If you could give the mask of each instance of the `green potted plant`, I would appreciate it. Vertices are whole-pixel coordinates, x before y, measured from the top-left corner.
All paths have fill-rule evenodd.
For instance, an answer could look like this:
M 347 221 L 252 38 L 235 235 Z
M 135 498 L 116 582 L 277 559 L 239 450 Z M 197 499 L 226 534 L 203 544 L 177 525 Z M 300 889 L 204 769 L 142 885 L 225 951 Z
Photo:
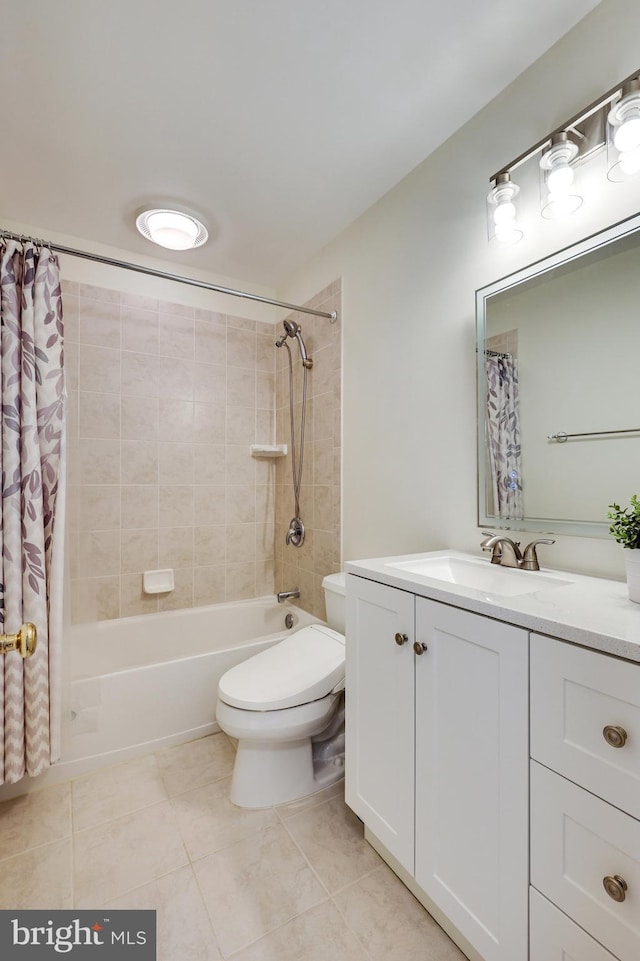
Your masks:
M 625 550 L 625 561 L 629 594 L 630 600 L 640 603 L 640 498 L 634 494 L 630 499 L 630 506 L 624 509 L 615 503 L 609 505 L 608 518 L 613 522 L 609 529 L 616 541 L 629 550 Z

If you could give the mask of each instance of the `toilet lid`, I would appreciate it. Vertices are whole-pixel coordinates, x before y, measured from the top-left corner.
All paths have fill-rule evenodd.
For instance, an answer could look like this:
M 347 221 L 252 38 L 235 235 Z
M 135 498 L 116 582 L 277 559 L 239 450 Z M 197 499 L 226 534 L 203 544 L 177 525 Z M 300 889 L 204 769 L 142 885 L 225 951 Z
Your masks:
M 267 711 L 302 705 L 325 696 L 344 678 L 345 664 L 345 637 L 323 625 L 316 624 L 301 629 L 273 646 L 227 671 L 219 682 L 218 697 L 228 705 L 248 710 Z

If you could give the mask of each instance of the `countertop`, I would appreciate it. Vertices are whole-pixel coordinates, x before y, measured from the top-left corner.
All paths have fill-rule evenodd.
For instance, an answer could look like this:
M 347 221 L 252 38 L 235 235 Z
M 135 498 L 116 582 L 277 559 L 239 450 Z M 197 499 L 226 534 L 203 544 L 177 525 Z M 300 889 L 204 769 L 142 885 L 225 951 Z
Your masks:
M 454 557 L 489 564 L 489 559 L 452 550 L 413 555 L 405 555 L 349 561 L 344 565 L 347 572 L 437 601 L 523 627 L 529 630 L 559 638 L 611 655 L 640 663 L 640 605 L 629 600 L 626 583 L 545 568 L 539 572 L 569 583 L 549 586 L 548 582 L 535 592 L 513 596 L 502 596 L 448 582 L 421 574 L 406 572 L 388 565 L 428 557 Z

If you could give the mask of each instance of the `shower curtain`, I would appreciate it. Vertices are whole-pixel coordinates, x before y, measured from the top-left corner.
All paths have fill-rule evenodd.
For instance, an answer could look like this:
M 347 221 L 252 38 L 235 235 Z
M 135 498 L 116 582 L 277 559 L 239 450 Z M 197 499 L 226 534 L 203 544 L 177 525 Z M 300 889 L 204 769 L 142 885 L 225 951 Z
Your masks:
M 0 632 L 15 633 L 26 620 L 35 623 L 38 634 L 37 651 L 24 661 L 17 651 L 0 656 L 0 783 L 14 783 L 26 775 L 36 776 L 59 757 L 61 693 L 62 574 L 64 531 L 64 455 L 65 451 L 62 306 L 57 258 L 45 247 L 0 237 L 0 398 L 1 479 L 0 526 Z
M 502 519 L 521 519 L 524 515 L 522 488 L 520 430 L 518 404 L 518 377 L 516 360 L 510 355 L 486 352 L 485 356 L 487 383 L 487 401 L 488 449 L 491 488 L 493 495 L 494 515 Z

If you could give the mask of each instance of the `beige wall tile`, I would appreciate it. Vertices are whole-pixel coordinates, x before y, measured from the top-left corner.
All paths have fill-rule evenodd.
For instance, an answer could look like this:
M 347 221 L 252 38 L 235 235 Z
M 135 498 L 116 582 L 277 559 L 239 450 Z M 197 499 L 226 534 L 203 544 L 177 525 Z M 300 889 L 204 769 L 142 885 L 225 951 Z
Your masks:
M 121 340 L 120 333 L 121 329 L 120 308 L 119 304 L 93 300 L 80 297 L 79 302 L 80 332 L 80 343 L 120 349 Z
M 255 561 L 255 524 L 230 524 L 226 526 L 226 561 L 230 564 L 237 564 L 249 561 Z
M 226 559 L 226 527 L 222 526 L 194 527 L 194 566 L 212 566 L 224 564 Z
M 172 444 L 160 443 L 158 447 L 159 457 L 159 469 L 158 476 L 160 485 L 192 484 L 194 480 L 194 446 L 190 444 Z
M 120 484 L 121 473 L 120 466 L 120 444 L 118 440 L 100 439 L 80 439 L 79 444 L 79 484 Z
M 196 525 L 204 526 L 226 524 L 226 494 L 227 490 L 224 485 L 207 485 L 205 486 L 195 486 L 194 491 L 194 521 Z
M 128 485 L 154 485 L 158 483 L 158 445 L 154 442 L 148 442 L 137 440 L 123 440 L 121 444 L 121 471 L 122 483 Z
M 120 617 L 120 580 L 118 576 L 89 577 L 83 576 L 76 581 L 75 620 L 80 623 L 87 623 L 102 620 L 114 619 Z M 82 567 L 80 572 L 84 574 L 84 570 Z
M 174 572 L 174 578 L 175 584 L 174 589 L 166 594 L 159 595 L 159 610 L 164 611 L 184 609 L 189 608 L 193 606 L 193 569 L 179 569 Z
M 227 368 L 219 365 L 208 365 L 199 362 L 197 357 L 194 369 L 194 399 L 199 402 L 220 405 L 225 405 L 227 397 Z
M 194 444 L 224 444 L 226 433 L 226 408 L 224 404 L 194 403 Z
M 282 329 L 281 327 L 276 335 L 275 326 L 271 331 L 264 333 L 258 332 L 256 336 L 256 369 L 261 371 L 275 372 L 276 353 L 275 342 Z
M 158 354 L 159 325 L 158 312 L 153 310 L 124 306 L 121 309 L 121 341 L 122 349 L 150 354 Z
M 158 401 L 154 398 L 123 396 L 121 400 L 121 435 L 123 440 L 137 440 L 148 441 L 157 439 L 159 418 Z
M 253 444 L 255 440 L 256 412 L 255 407 L 226 407 L 226 443 L 234 445 L 249 444 Z
M 79 284 L 79 296 L 85 298 L 109 303 L 120 304 L 121 300 L 121 292 L 108 288 L 82 283 Z
M 216 486 L 225 484 L 225 475 L 226 460 L 228 448 L 221 445 L 196 445 L 195 450 L 194 473 L 195 484 L 202 485 Z
M 180 316 L 176 314 L 166 313 L 161 308 L 159 316 L 159 354 L 173 358 L 194 359 L 194 321 L 192 316 Z
M 147 595 L 142 592 L 142 573 L 135 573 L 121 576 L 120 581 L 120 597 L 121 617 L 158 612 L 158 595 Z
M 228 366 L 226 401 L 228 405 L 246 407 L 255 405 L 256 383 L 256 373 L 254 368 L 250 370 L 242 368 Z
M 80 568 L 85 578 L 100 577 L 113 574 L 118 574 L 120 570 L 120 535 L 118 531 L 83 532 L 79 533 L 79 550 Z
M 119 393 L 121 382 L 121 373 L 120 350 L 103 347 L 80 345 L 80 374 L 79 383 L 82 390 L 94 391 L 108 393 Z
M 255 582 L 256 566 L 255 562 L 231 563 L 227 562 L 225 571 L 226 575 L 226 585 L 225 596 L 227 601 L 246 599 L 251 598 L 255 596 Z
M 256 522 L 256 487 L 252 485 L 243 485 L 241 486 L 232 486 L 228 487 L 226 495 L 226 524 L 244 524 Z
M 159 359 L 152 354 L 129 351 L 122 351 L 122 394 L 149 398 L 157 396 L 159 379 Z M 163 380 L 163 391 L 166 386 Z
M 118 394 L 93 393 L 81 390 L 78 395 L 79 409 L 79 436 L 83 438 L 108 438 L 112 439 L 120 437 L 120 399 Z
M 195 375 L 195 364 L 193 360 L 189 360 L 177 358 L 160 357 L 158 361 L 160 392 L 163 397 L 184 401 L 193 401 L 195 394 L 194 387 Z
M 79 529 L 83 531 L 98 530 L 112 530 L 120 528 L 120 489 L 118 485 L 88 485 L 80 488 L 79 497 L 79 515 L 78 519 Z
M 237 329 L 233 327 L 227 327 L 227 364 L 232 367 L 255 369 L 256 365 L 256 334 L 252 331 Z
M 158 299 L 151 296 L 122 292 L 121 295 L 121 305 L 126 306 L 148 309 L 146 310 L 157 310 L 159 305 Z
M 125 574 L 142 572 L 146 570 L 155 570 L 159 568 L 158 529 L 151 530 L 123 530 L 121 536 L 121 573 Z
M 248 446 L 244 445 L 226 445 L 226 481 L 227 485 L 239 485 L 243 486 L 255 484 L 256 468 L 256 460 L 252 457 Z
M 164 442 L 179 443 L 192 443 L 194 432 L 194 406 L 193 402 L 173 399 L 160 396 L 158 409 L 159 425 L 159 439 Z
M 194 528 L 189 526 L 180 528 L 163 528 L 159 530 L 159 565 L 160 569 L 169 568 L 190 568 L 194 566 Z
M 224 565 L 207 567 L 195 567 L 194 572 L 194 605 L 198 606 L 224 602 L 226 598 L 226 569 Z
M 195 320 L 195 356 L 200 363 L 226 366 L 227 360 L 226 326 L 214 325 L 210 321 Z
M 158 529 L 159 505 L 158 488 L 153 485 L 126 485 L 121 488 L 121 525 L 124 530 L 146 528 Z
M 186 485 L 160 486 L 159 491 L 159 527 L 178 527 L 193 526 L 194 518 L 193 487 Z

